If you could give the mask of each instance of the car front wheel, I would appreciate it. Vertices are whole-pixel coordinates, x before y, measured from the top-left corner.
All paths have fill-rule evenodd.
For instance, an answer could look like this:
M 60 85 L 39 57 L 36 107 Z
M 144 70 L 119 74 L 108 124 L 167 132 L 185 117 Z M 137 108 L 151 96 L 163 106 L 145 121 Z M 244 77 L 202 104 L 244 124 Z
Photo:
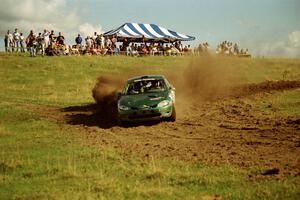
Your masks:
M 173 103 L 172 109 L 172 113 L 170 117 L 169 116 L 168 121 L 175 122 L 176 120 L 176 113 L 175 106 Z

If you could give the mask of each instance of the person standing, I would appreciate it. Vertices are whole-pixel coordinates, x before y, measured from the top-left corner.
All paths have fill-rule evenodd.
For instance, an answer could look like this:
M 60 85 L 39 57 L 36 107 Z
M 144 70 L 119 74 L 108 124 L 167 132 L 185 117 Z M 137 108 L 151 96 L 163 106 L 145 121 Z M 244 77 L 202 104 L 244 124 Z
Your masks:
M 25 51 L 25 39 L 23 33 L 20 33 L 20 50 L 23 54 Z
M 78 35 L 75 39 L 75 41 L 77 46 L 81 47 L 82 43 L 82 38 L 79 33 Z
M 110 38 L 107 36 L 106 35 L 105 42 L 105 48 L 111 48 L 112 43 Z
M 96 42 L 97 36 L 97 32 L 94 32 L 94 35 L 91 37 L 92 41 L 92 46 L 93 48 L 97 48 L 97 43 Z
M 50 37 L 49 39 L 50 32 L 48 30 L 44 29 L 44 31 L 42 35 L 43 39 L 43 46 L 44 44 L 43 49 L 49 48 L 48 47 L 50 43 Z
M 14 33 L 13 34 L 13 51 L 14 51 L 18 52 L 19 50 L 20 37 L 20 33 L 19 33 L 17 28 L 16 28 Z
M 45 50 L 44 39 L 42 35 L 42 33 L 39 33 L 36 39 L 37 41 L 37 52 L 40 52 L 42 56 L 43 55 L 45 54 Z
M 100 41 L 101 45 L 100 48 L 103 49 L 105 48 L 105 39 L 102 33 L 100 37 Z
M 64 35 L 63 37 L 60 31 L 59 34 L 56 40 L 56 42 L 60 45 L 64 45 L 64 38 L 65 40 Z
M 117 47 L 117 39 L 113 34 L 111 41 L 112 45 L 112 49 L 114 53 L 114 54 L 118 55 L 119 53 L 119 49 Z
M 8 37 L 9 31 L 8 29 L 7 34 L 5 34 L 4 41 L 5 48 L 5 52 L 8 52 Z
M 53 48 L 55 43 L 55 39 L 54 30 L 51 30 L 51 32 L 49 36 L 49 40 L 51 48 Z
M 86 43 L 86 48 L 87 52 L 89 52 L 91 47 L 92 47 L 92 38 L 91 40 L 90 36 L 86 36 L 88 37 L 85 39 Z
M 8 29 L 6 36 L 7 38 L 7 51 L 10 52 L 12 51 L 14 41 L 13 40 L 13 36 Z
M 37 42 L 35 34 L 34 35 L 33 30 L 31 30 L 30 33 L 26 39 L 27 45 L 30 49 L 30 55 L 33 57 L 37 56 L 36 55 Z

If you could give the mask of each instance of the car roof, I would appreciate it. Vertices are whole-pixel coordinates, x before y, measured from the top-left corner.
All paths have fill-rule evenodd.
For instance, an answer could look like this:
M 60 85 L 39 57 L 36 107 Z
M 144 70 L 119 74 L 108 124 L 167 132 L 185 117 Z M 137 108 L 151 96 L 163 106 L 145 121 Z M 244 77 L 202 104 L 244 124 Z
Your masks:
M 128 79 L 127 82 L 134 82 L 135 80 L 148 79 L 164 79 L 166 78 L 162 75 L 142 75 L 144 76 L 139 76 L 133 77 Z

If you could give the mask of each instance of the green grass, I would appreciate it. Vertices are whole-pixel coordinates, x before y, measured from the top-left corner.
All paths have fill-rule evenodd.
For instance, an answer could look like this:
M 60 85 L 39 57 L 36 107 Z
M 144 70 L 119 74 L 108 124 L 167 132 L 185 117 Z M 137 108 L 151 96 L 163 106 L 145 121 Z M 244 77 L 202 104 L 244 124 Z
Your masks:
M 264 98 L 263 101 L 259 102 L 259 107 L 262 111 L 272 113 L 277 112 L 281 115 L 285 117 L 293 117 L 300 118 L 300 89 L 296 89 L 296 90 L 289 91 L 285 91 L 278 93 L 276 93 L 271 96 Z
M 238 169 L 229 165 L 218 166 L 206 165 L 200 162 L 186 162 L 175 160 L 151 158 L 147 160 L 143 159 L 137 155 L 124 156 L 112 149 L 97 148 L 88 146 L 82 137 L 78 137 L 80 131 L 53 120 L 44 118 L 23 108 L 22 104 L 44 105 L 61 107 L 78 105 L 93 102 L 91 91 L 99 75 L 111 73 L 120 74 L 134 69 L 143 70 L 147 73 L 161 73 L 165 71 L 181 69 L 188 65 L 191 58 L 183 57 L 151 57 L 139 58 L 117 57 L 43 57 L 32 58 L 19 54 L 14 55 L 0 54 L 0 75 L 1 81 L 0 92 L 0 199 L 173 199 L 200 199 L 204 196 L 220 195 L 224 199 L 297 199 L 300 195 L 299 178 L 288 177 L 278 180 L 274 178 L 264 179 L 255 181 L 248 177 L 252 170 Z M 230 67 L 236 77 L 242 77 L 240 82 L 259 82 L 267 79 L 274 80 L 281 79 L 283 71 L 288 69 L 293 76 L 288 79 L 298 79 L 300 60 L 236 59 L 225 59 L 217 62 Z M 281 109 L 282 114 L 298 116 L 299 111 L 292 111 L 295 104 L 299 99 L 299 90 L 284 92 L 269 100 L 276 108 Z

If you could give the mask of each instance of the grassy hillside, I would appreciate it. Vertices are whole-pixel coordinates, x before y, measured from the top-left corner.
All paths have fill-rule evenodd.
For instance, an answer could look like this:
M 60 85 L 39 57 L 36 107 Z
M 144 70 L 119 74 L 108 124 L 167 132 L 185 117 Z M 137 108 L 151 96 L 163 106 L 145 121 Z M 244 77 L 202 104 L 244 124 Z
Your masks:
M 265 177 L 253 180 L 250 175 L 254 171 L 261 170 L 256 167 L 243 169 L 228 165 L 219 165 L 205 164 L 199 161 L 188 162 L 175 159 L 143 158 L 133 152 L 131 155 L 124 155 L 112 148 L 89 145 L 80 129 L 75 126 L 67 125 L 55 117 L 47 119 L 29 108 L 33 106 L 41 106 L 62 108 L 95 102 L 90 94 L 98 76 L 108 74 L 126 75 L 130 73 L 162 73 L 179 72 L 191 63 L 192 58 L 186 57 L 146 57 L 138 58 L 109 56 L 105 57 L 39 57 L 33 58 L 19 54 L 0 54 L 0 181 L 0 199 L 202 199 L 298 199 L 300 195 L 300 177 Z M 226 58 L 213 60 L 220 65 L 227 68 L 239 83 L 256 83 L 268 80 L 300 80 L 300 60 L 280 59 L 237 59 Z M 299 116 L 300 104 L 299 106 L 300 93 L 299 89 L 266 97 L 264 102 L 257 102 L 263 112 L 269 112 L 266 107 L 268 102 L 281 111 L 282 116 Z

